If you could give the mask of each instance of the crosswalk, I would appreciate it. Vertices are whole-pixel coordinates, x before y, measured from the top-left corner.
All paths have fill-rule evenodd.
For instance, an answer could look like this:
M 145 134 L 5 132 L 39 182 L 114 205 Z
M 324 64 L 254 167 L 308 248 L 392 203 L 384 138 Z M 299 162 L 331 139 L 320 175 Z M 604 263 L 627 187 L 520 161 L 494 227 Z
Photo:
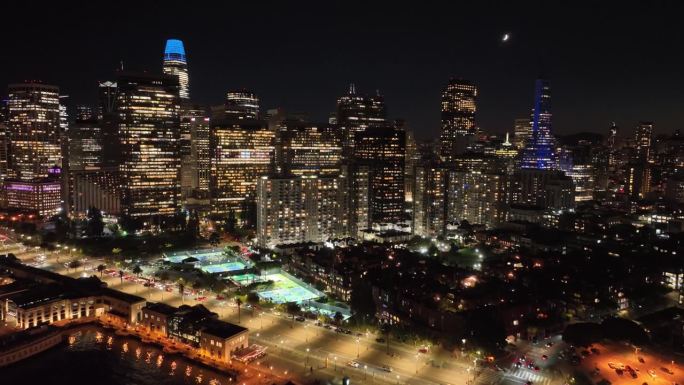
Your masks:
M 532 381 L 533 384 L 538 385 L 547 385 L 551 383 L 551 379 L 537 372 L 528 369 L 522 368 L 515 368 L 507 372 L 504 376 L 504 378 L 511 379 L 515 379 L 519 382 L 525 383 L 527 381 Z

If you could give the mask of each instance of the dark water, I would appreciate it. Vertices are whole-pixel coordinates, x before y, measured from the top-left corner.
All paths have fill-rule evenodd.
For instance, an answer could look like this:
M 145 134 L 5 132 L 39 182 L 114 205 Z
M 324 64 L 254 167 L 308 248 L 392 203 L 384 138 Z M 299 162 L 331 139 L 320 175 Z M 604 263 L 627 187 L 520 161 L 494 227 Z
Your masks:
M 188 384 L 217 385 L 235 384 L 227 374 L 196 364 L 177 355 L 166 354 L 154 345 L 146 344 L 129 337 L 117 336 L 111 331 L 93 327 L 84 330 L 72 340 L 70 344 L 66 343 L 17 364 L 0 369 L 0 384 L 13 384 L 90 385 L 94 384 L 105 385 L 184 385 Z M 173 370 L 172 361 L 176 364 Z

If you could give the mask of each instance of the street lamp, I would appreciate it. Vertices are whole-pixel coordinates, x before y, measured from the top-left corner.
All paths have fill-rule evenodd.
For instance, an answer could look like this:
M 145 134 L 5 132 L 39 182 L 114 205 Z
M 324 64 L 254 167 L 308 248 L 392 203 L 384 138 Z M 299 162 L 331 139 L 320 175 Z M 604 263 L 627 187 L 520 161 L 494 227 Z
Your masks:
M 337 369 L 337 356 L 334 356 L 334 371 L 338 370 Z
M 307 346 L 306 351 L 307 353 L 306 358 L 306 362 L 305 366 L 308 366 L 309 358 L 310 347 L 309 349 Z
M 359 352 L 360 339 L 357 336 L 356 340 L 357 350 L 357 357 L 358 359 L 360 355 Z

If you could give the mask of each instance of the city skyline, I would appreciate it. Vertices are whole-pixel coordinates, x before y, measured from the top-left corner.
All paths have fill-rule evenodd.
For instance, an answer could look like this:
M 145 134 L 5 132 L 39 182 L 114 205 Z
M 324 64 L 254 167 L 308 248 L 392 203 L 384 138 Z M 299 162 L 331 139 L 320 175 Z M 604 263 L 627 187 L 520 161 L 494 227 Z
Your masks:
M 678 128 L 681 117 L 676 107 L 681 101 L 675 74 L 683 59 L 673 49 L 683 36 L 666 22 L 658 23 L 647 16 L 670 8 L 664 5 L 628 6 L 616 10 L 606 5 L 583 12 L 582 8 L 570 10 L 528 6 L 498 8 L 486 16 L 481 8 L 461 6 L 473 19 L 448 21 L 420 10 L 412 14 L 407 9 L 371 6 L 355 20 L 349 37 L 338 32 L 344 28 L 350 11 L 336 3 L 328 9 L 313 7 L 305 17 L 295 8 L 268 7 L 259 13 L 263 27 L 252 33 L 239 34 L 251 27 L 239 18 L 225 27 L 207 28 L 215 16 L 207 12 L 184 10 L 172 3 L 163 8 L 141 4 L 129 16 L 111 16 L 107 22 L 133 26 L 116 34 L 102 33 L 96 27 L 88 34 L 80 34 L 66 21 L 96 25 L 93 8 L 86 5 L 56 21 L 39 12 L 35 29 L 22 35 L 22 43 L 10 41 L 7 50 L 15 59 L 1 64 L 0 81 L 7 84 L 35 78 L 59 86 L 62 93 L 70 95 L 70 104 L 84 104 L 93 98 L 95 82 L 110 79 L 123 60 L 124 69 L 161 72 L 159 63 L 166 39 L 177 38 L 185 43 L 192 80 L 193 100 L 205 105 L 221 101 L 228 90 L 247 88 L 259 95 L 263 108 L 285 107 L 288 111 L 308 112 L 314 121 L 324 121 L 335 108 L 335 100 L 353 82 L 361 93 L 373 94 L 378 89 L 387 102 L 389 118 L 404 118 L 421 139 L 437 138 L 440 130 L 439 102 L 445 79 L 456 77 L 470 80 L 479 88 L 477 126 L 487 133 L 513 132 L 513 119 L 527 116 L 534 92 L 531 82 L 543 72 L 554 88 L 554 130 L 558 135 L 589 131 L 605 134 L 614 120 L 624 132 L 631 132 L 640 120 L 655 121 L 655 133 L 669 133 Z M 228 34 L 242 38 L 237 48 L 219 38 Z M 186 23 L 167 22 L 186 12 Z M 70 46 L 51 42 L 56 39 L 72 38 Z M 250 13 L 249 5 L 227 10 Z M 639 65 L 642 55 L 649 55 L 646 64 Z M 447 5 L 444 14 L 459 10 Z M 582 21 L 582 29 L 574 24 L 575 17 Z M 41 50 L 29 49 L 37 44 L 46 48 Z M 305 34 L 314 29 L 319 34 Z
M 10 6 L 0 77 L 6 94 L 0 94 L 0 376 L 11 383 L 89 385 L 96 378 L 107 384 L 376 385 L 585 385 L 651 383 L 684 384 L 684 143 L 683 119 L 684 57 L 677 8 L 667 3 L 561 5 L 529 2 L 386 5 L 375 2 L 282 3 L 122 2 L 100 5 L 89 2 Z

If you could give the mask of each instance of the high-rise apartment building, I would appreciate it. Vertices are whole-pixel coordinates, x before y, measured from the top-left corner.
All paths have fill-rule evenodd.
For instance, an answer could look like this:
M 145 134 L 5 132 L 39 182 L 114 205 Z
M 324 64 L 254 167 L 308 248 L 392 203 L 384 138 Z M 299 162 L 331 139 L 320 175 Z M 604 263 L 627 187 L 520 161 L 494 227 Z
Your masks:
M 481 224 L 491 228 L 505 221 L 507 212 L 508 180 L 506 174 L 498 172 L 465 171 L 457 170 L 451 170 L 448 175 L 447 194 L 448 205 L 447 216 L 451 221 L 459 222 L 465 220 L 472 224 Z
M 276 171 L 283 174 L 302 175 L 334 175 L 339 174 L 342 160 L 342 136 L 336 128 L 328 124 L 318 124 L 297 120 L 284 120 L 278 127 L 276 134 L 275 156 L 276 162 Z
M 477 89 L 475 85 L 468 81 L 460 79 L 451 79 L 442 93 L 441 106 L 441 115 L 440 154 L 443 160 L 450 161 L 457 155 L 462 154 L 465 150 L 470 139 L 477 131 L 475 122 Z
M 182 103 L 180 115 L 180 137 L 179 148 L 181 160 L 181 196 L 184 202 L 190 197 L 197 193 L 196 189 L 198 184 L 198 169 L 202 160 L 196 159 L 196 155 L 205 156 L 204 163 L 206 169 L 205 176 L 208 172 L 208 154 L 209 150 L 208 145 L 210 120 L 206 112 L 198 106 L 193 106 L 188 103 Z
M 35 83 L 11 84 L 8 89 L 8 135 L 11 146 L 10 150 L 11 164 L 10 177 L 25 181 L 47 177 L 49 169 L 56 165 L 61 166 L 62 157 L 60 123 L 59 87 L 43 84 Z
M 422 165 L 415 166 L 413 204 L 413 232 L 414 234 L 426 237 L 438 236 L 444 233 L 448 219 L 447 216 L 447 181 L 449 170 L 445 167 L 435 163 L 430 163 Z
M 123 192 L 122 206 L 124 214 L 151 225 L 147 220 L 153 217 L 174 215 L 178 211 L 180 202 L 180 161 L 179 150 L 180 129 L 179 112 L 180 108 L 179 87 L 177 78 L 168 75 L 158 76 L 143 74 L 121 73 L 117 81 L 118 90 L 116 103 L 118 134 L 121 146 L 121 160 L 119 166 L 122 180 Z
M 404 190 L 405 164 L 405 149 L 406 139 L 405 132 L 391 125 L 383 127 L 372 127 L 356 133 L 354 141 L 355 145 L 353 156 L 353 162 L 350 167 L 350 177 L 352 201 L 352 234 L 382 223 L 397 223 L 403 219 L 405 196 Z
M 245 119 L 216 122 L 212 122 L 210 142 L 211 156 L 211 180 L 210 184 L 211 206 L 212 213 L 225 214 L 232 212 L 243 221 L 249 222 L 254 221 L 256 189 L 257 180 L 263 175 L 271 174 L 274 155 L 275 132 L 269 130 L 265 122 Z
M 404 129 L 406 133 L 405 167 L 405 201 L 410 204 L 413 200 L 415 177 L 415 169 L 420 159 L 420 155 L 417 148 L 417 145 L 413 130 L 407 126 Z
M 514 139 L 513 143 L 515 148 L 518 150 L 522 150 L 531 136 L 532 132 L 531 126 L 529 118 L 518 118 L 514 120 Z
M 191 187 L 193 192 L 193 196 L 200 198 L 208 197 L 209 193 L 211 176 L 211 149 L 210 145 L 211 139 L 211 125 L 210 118 L 206 117 L 194 117 L 190 119 L 190 130 L 191 140 L 190 153 Z
M 163 73 L 177 78 L 179 86 L 179 95 L 182 100 L 187 100 L 190 98 L 189 93 L 189 83 L 188 64 L 185 50 L 183 42 L 177 39 L 168 39 L 166 42 L 163 59 Z
M 66 118 L 64 106 L 60 104 L 59 88 L 37 82 L 18 84 L 11 84 L 8 88 L 7 115 L 7 123 L 5 140 L 6 152 L 9 156 L 4 183 L 5 196 L 8 208 L 27 213 L 47 217 L 57 214 L 62 207 L 61 200 L 62 185 L 60 181 L 62 160 L 62 133 Z
M 645 199 L 651 190 L 651 167 L 648 163 L 642 162 L 630 163 L 626 165 L 625 179 L 626 177 L 625 186 L 625 191 L 632 200 Z
M 277 245 L 307 242 L 323 242 L 337 238 L 347 237 L 346 175 L 328 177 L 308 176 L 261 176 L 257 182 L 257 238 L 260 246 L 271 248 Z
M 91 118 L 77 119 L 72 123 L 67 133 L 68 163 L 65 167 L 65 169 L 76 171 L 87 170 L 98 170 L 103 168 L 103 139 L 100 125 L 98 119 Z
M 520 169 L 514 175 L 514 183 L 512 186 L 512 198 L 513 202 L 519 205 L 532 206 L 543 209 L 548 209 L 563 210 L 575 207 L 575 188 L 572 179 L 559 170 L 529 169 Z
M 385 126 L 387 115 L 384 99 L 378 92 L 375 96 L 358 94 L 354 84 L 351 83 L 348 94 L 338 98 L 337 103 L 336 123 L 342 132 L 343 136 L 343 147 L 345 156 L 350 157 L 353 153 L 355 137 L 356 133 L 365 131 L 368 127 L 378 127 Z
M 640 162 L 649 162 L 652 160 L 651 153 L 653 137 L 653 122 L 647 122 L 641 121 L 637 126 L 635 132 L 635 157 L 636 157 L 635 161 Z

